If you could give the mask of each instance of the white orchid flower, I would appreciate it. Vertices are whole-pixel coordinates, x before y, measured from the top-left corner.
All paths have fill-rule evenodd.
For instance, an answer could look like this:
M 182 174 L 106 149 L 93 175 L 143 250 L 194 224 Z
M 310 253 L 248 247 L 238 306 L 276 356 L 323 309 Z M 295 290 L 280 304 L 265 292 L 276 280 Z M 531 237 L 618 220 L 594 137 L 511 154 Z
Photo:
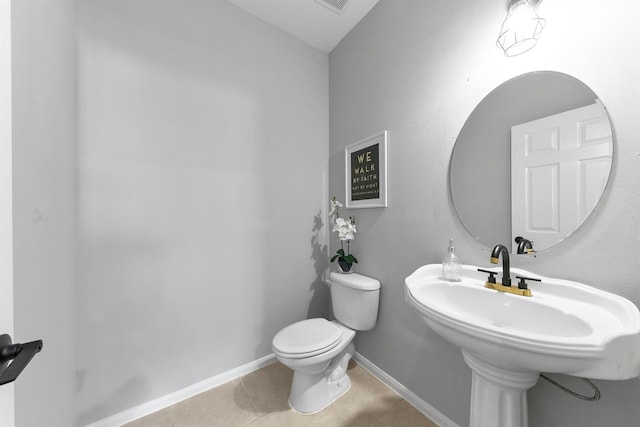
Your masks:
M 334 196 L 330 201 L 330 208 L 329 217 L 333 223 L 338 214 L 338 208 L 343 207 L 343 206 Z
M 339 218 L 339 217 L 335 219 L 335 222 L 333 226 L 332 232 L 336 232 L 340 233 L 341 228 L 343 228 L 346 221 L 342 218 Z
M 356 227 L 352 219 L 336 218 L 335 224 L 332 231 L 338 233 L 340 240 L 345 241 L 349 241 L 355 239 Z

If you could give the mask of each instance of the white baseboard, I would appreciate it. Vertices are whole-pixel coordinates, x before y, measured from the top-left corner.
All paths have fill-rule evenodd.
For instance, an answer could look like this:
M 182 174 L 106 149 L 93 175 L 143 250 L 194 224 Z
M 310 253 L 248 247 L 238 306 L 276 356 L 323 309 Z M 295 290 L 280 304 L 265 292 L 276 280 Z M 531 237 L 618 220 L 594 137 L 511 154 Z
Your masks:
M 263 367 L 270 365 L 276 361 L 274 353 L 264 357 L 213 377 L 199 382 L 170 394 L 151 401 L 90 424 L 85 427 L 118 427 L 135 420 L 168 407 L 196 395 L 255 371 Z
M 440 427 L 460 427 L 432 406 L 423 400 L 414 393 L 378 367 L 360 354 L 356 352 L 353 358 L 358 364 L 364 368 L 408 402 Z
M 276 361 L 275 354 L 270 354 L 260 359 L 194 384 L 167 395 L 90 424 L 85 427 L 117 427 L 166 408 L 179 402 L 267 366 Z M 440 427 L 460 427 L 396 380 L 360 354 L 355 351 L 354 359 L 357 363 L 394 391 Z

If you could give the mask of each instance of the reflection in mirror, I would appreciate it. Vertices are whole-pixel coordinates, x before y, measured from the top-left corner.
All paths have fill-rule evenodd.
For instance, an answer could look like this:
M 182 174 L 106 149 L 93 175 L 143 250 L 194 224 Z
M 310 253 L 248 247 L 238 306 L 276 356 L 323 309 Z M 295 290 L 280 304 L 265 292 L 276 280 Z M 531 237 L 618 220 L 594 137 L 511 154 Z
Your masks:
M 547 249 L 567 238 L 580 226 L 593 211 L 605 189 L 611 167 L 613 144 L 612 130 L 605 107 L 591 89 L 575 78 L 558 72 L 542 71 L 522 75 L 503 83 L 486 96 L 473 111 L 458 136 L 451 159 L 449 180 L 452 200 L 462 223 L 475 238 L 488 247 L 501 243 L 511 248 L 515 254 L 518 247 L 528 246 L 514 240 L 519 237 L 529 240 L 535 251 Z

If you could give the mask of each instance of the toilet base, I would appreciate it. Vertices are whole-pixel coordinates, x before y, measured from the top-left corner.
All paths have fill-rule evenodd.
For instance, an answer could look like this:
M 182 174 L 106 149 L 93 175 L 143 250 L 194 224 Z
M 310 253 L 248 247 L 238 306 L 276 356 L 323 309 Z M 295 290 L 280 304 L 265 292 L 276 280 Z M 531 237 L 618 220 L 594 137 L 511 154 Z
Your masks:
M 294 373 L 289 399 L 289 406 L 295 411 L 299 413 L 308 415 L 316 413 L 326 408 L 350 389 L 351 381 L 347 373 L 348 364 L 354 353 L 355 347 L 352 341 L 346 349 L 333 359 L 331 361 L 327 369 L 320 373 L 308 373 L 297 369 Z

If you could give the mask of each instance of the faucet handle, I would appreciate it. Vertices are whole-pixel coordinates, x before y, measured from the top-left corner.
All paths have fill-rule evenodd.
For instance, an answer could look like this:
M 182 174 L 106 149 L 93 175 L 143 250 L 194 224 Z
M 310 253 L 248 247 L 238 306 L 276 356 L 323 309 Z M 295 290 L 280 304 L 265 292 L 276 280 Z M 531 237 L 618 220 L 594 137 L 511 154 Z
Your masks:
M 478 267 L 477 271 L 487 273 L 489 274 L 489 278 L 488 276 L 487 281 L 489 283 L 495 284 L 496 283 L 496 279 L 495 276 L 497 273 L 495 272 L 479 268 Z
M 521 280 L 518 283 L 518 289 L 528 289 L 526 281 L 528 280 L 533 281 L 541 282 L 541 279 L 535 278 L 526 277 L 522 276 L 517 276 L 516 274 L 516 278 Z

